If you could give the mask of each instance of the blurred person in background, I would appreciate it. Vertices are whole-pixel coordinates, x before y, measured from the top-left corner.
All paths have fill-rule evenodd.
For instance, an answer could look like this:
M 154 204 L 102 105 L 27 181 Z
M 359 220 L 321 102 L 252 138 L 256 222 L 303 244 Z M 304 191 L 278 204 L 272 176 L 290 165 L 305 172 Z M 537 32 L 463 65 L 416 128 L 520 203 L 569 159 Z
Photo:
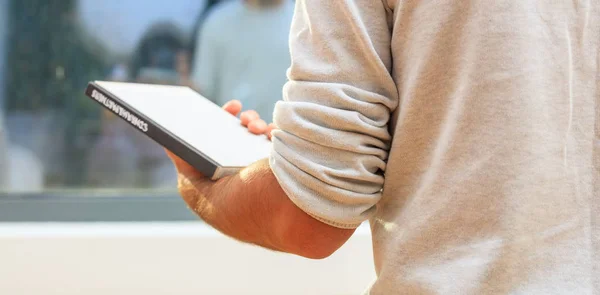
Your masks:
M 134 53 L 130 68 L 130 76 L 134 81 L 145 83 L 168 84 L 174 85 L 181 84 L 182 80 L 188 80 L 188 72 L 181 73 L 177 71 L 181 69 L 181 61 L 188 64 L 186 51 L 187 47 L 187 43 L 182 30 L 172 23 L 168 22 L 161 22 L 150 27 L 146 32 L 140 41 Z
M 231 0 L 206 0 L 204 6 L 202 10 L 196 19 L 193 27 L 188 48 L 189 55 L 190 61 L 195 61 L 195 58 L 199 51 L 198 48 L 200 36 L 202 29 L 208 15 L 222 2 Z M 190 69 L 193 73 L 195 64 L 192 62 L 190 64 Z
M 199 33 L 198 42 L 194 55 L 192 81 L 202 95 L 220 105 L 232 99 L 240 100 L 246 108 L 256 110 L 264 120 L 271 120 L 275 102 L 282 98 L 282 88 L 286 81 L 286 71 L 290 63 L 288 40 L 289 31 L 294 9 L 294 2 L 290 0 L 233 0 L 220 3 L 210 12 Z
M 126 131 L 129 127 L 110 111 L 105 109 L 101 109 L 102 114 L 100 120 L 100 133 L 96 142 L 91 147 L 87 164 L 87 184 L 93 187 L 133 188 L 138 186 L 137 175 L 137 167 L 138 155 L 135 150 L 135 146 Z M 126 63 L 117 63 L 111 70 L 107 78 L 108 81 L 127 82 L 128 78 L 128 69 Z
M 101 133 L 99 139 L 93 148 L 88 161 L 88 180 L 90 185 L 100 187 L 128 187 L 155 188 L 172 187 L 176 180 L 173 167 L 160 145 L 132 128 L 109 111 L 103 110 Z M 129 80 L 141 83 L 178 85 L 189 85 L 189 60 L 187 50 L 187 44 L 182 31 L 175 25 L 169 22 L 160 22 L 150 27 L 142 37 L 133 55 L 130 65 L 116 65 L 108 79 L 115 81 Z M 123 70 L 128 70 L 129 74 L 125 76 Z
M 187 52 L 188 44 L 183 32 L 179 27 L 172 23 L 162 22 L 151 26 L 140 42 L 135 54 L 131 67 L 131 76 L 134 81 L 143 83 L 175 85 L 190 85 L 189 61 Z M 139 157 L 137 167 L 142 187 L 163 188 L 170 187 L 177 181 L 173 174 L 174 170 L 168 158 L 164 156 L 163 148 L 145 135 L 132 128 L 128 128 L 131 138 L 135 140 L 136 151 Z

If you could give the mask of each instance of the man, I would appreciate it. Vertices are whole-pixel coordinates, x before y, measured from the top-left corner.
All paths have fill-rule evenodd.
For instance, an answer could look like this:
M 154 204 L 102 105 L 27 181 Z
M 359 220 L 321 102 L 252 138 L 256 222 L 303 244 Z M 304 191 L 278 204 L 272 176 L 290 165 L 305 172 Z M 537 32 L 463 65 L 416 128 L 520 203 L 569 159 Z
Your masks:
M 600 94 L 600 1 L 466 1 L 346 0 L 332 1 L 298 0 L 290 36 L 292 62 L 284 92 L 284 101 L 276 105 L 275 122 L 280 129 L 273 132 L 273 150 L 269 161 L 260 161 L 236 175 L 214 182 L 201 177 L 193 168 L 173 156 L 180 175 L 180 192 L 189 205 L 207 222 L 234 239 L 311 258 L 326 258 L 345 242 L 363 220 L 371 221 L 377 279 L 368 294 L 599 294 L 600 195 L 593 193 L 598 166 L 598 150 L 593 148 L 597 100 Z M 224 107 L 234 114 L 240 109 L 236 102 Z M 264 122 L 250 124 L 264 128 Z
M 245 107 L 255 110 L 264 118 L 271 119 L 275 102 L 281 99 L 281 90 L 286 80 L 286 71 L 290 63 L 288 41 L 289 29 L 295 6 L 291 0 L 236 0 L 221 3 L 212 9 L 200 31 L 198 46 L 194 58 L 192 81 L 204 96 L 221 105 L 233 98 L 241 101 Z

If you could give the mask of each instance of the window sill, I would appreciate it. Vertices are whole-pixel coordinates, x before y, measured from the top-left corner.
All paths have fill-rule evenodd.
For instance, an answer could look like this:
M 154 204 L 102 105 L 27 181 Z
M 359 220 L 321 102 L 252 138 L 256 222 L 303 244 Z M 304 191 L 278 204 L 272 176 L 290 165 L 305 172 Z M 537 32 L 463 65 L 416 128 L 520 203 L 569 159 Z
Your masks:
M 173 221 L 197 221 L 198 217 L 190 211 L 175 191 L 103 190 L 67 190 L 63 191 L 50 191 L 39 193 L 0 193 L 0 222 L 122 222 Z

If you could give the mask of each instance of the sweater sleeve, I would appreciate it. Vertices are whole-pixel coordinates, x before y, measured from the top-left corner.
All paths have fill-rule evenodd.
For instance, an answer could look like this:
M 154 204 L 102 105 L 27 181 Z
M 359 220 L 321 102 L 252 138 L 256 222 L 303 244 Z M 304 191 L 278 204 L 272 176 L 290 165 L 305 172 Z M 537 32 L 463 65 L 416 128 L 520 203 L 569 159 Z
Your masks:
M 381 196 L 387 159 L 391 138 L 388 127 L 391 111 L 398 105 L 398 92 L 391 74 L 392 65 L 390 11 L 382 0 L 339 0 L 333 1 L 297 0 L 295 13 L 290 33 L 291 66 L 288 71 L 288 82 L 284 88 L 284 100 L 277 103 L 273 120 L 280 129 L 273 132 L 273 149 L 270 159 L 271 168 L 288 197 L 301 209 L 318 220 L 338 228 L 355 228 L 372 215 Z

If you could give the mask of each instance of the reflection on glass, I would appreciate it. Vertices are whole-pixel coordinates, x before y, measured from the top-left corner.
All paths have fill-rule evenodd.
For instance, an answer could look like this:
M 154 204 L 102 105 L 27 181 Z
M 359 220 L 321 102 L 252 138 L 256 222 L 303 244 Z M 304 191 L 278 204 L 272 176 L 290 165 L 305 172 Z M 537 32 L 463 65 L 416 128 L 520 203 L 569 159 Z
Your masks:
M 198 51 L 203 47 L 200 41 L 204 26 L 212 15 L 230 2 L 249 10 L 242 0 L 150 0 L 144 1 L 98 0 L 0 0 L 0 191 L 39 191 L 58 188 L 175 189 L 176 175 L 172 165 L 161 147 L 110 113 L 103 110 L 82 93 L 90 80 L 105 80 L 182 85 L 186 85 L 202 91 L 192 77 L 198 78 Z M 287 33 L 289 26 L 287 18 L 273 17 L 273 6 L 292 3 L 287 0 L 254 1 L 264 7 L 265 16 L 250 14 L 244 19 L 254 22 L 266 21 L 262 24 L 238 26 L 241 18 L 224 19 L 216 33 L 225 38 L 240 38 L 244 36 L 266 36 L 243 40 L 243 46 L 223 53 L 222 67 L 235 66 L 235 70 L 223 68 L 224 73 L 233 73 L 238 69 L 241 75 L 235 79 L 229 74 L 231 89 L 237 93 L 263 93 L 249 90 L 262 90 L 273 81 L 285 81 L 285 70 L 288 66 Z M 246 105 L 259 107 L 259 99 L 271 105 L 278 97 L 261 98 L 247 95 L 237 99 L 248 100 Z M 243 71 L 244 59 L 234 60 L 235 51 L 244 53 L 243 58 L 259 62 Z M 262 75 L 271 69 L 276 72 L 260 83 L 255 82 L 259 69 Z M 280 57 L 283 64 L 273 65 L 274 57 Z M 265 47 L 273 51 L 265 62 Z M 268 29 L 273 25 L 280 26 L 277 30 Z M 268 25 L 269 19 L 279 22 Z

